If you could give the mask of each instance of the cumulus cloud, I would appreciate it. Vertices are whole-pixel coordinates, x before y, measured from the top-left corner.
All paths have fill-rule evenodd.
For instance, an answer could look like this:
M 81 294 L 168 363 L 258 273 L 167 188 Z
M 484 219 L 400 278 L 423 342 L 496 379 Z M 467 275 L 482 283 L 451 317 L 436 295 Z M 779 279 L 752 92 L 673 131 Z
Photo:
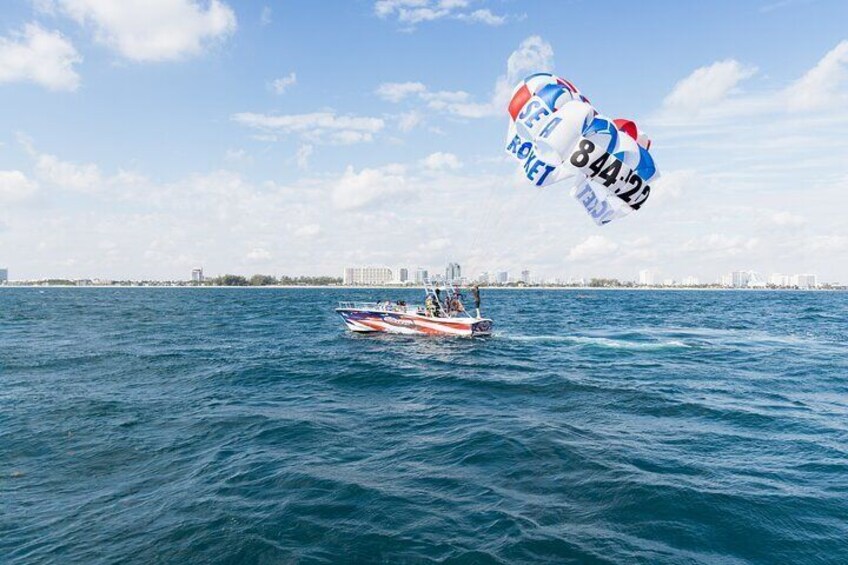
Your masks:
M 830 107 L 837 105 L 845 107 L 848 96 L 844 87 L 848 78 L 848 40 L 843 40 L 823 57 L 817 64 L 787 89 L 787 100 L 792 108 L 804 110 L 814 110 Z
M 800 118 L 809 120 L 821 117 L 822 113 L 844 111 L 848 106 L 848 40 L 843 40 L 821 58 L 814 66 L 785 88 L 775 89 L 755 84 L 750 79 L 758 74 L 756 67 L 743 64 L 732 59 L 717 62 L 697 69 L 677 83 L 665 98 L 661 107 L 651 120 L 654 124 L 681 127 L 690 127 L 697 125 L 738 122 L 740 118 L 780 118 L 789 121 Z M 751 87 L 743 92 L 740 86 L 745 80 Z
M 383 83 L 376 89 L 375 93 L 382 99 L 392 102 L 397 103 L 411 95 L 426 92 L 426 88 L 424 84 L 419 82 L 403 82 L 399 83 Z
M 677 83 L 663 102 L 664 107 L 671 110 L 692 113 L 696 113 L 714 106 L 723 100 L 736 89 L 740 82 L 753 76 L 756 72 L 757 68 L 743 65 L 737 61 L 730 59 L 714 63 L 697 69 L 688 76 Z
M 372 141 L 373 135 L 382 130 L 385 125 L 383 119 L 379 118 L 348 115 L 337 115 L 333 110 L 303 114 L 279 115 L 245 112 L 235 114 L 231 117 L 235 122 L 250 128 L 261 130 L 270 133 L 279 133 L 296 134 L 307 140 L 317 143 L 326 142 L 340 144 L 348 144 Z
M 314 151 L 314 147 L 309 144 L 303 144 L 298 147 L 296 154 L 296 161 L 298 168 L 303 169 L 307 169 L 309 164 L 309 160 Z
M 94 192 L 101 188 L 102 178 L 99 168 L 93 164 L 79 164 L 61 160 L 52 155 L 44 154 L 38 157 L 36 165 L 37 174 L 42 180 L 56 185 L 61 188 L 82 192 Z
M 803 216 L 786 211 L 779 211 L 771 214 L 770 219 L 773 224 L 782 227 L 799 227 L 805 225 L 807 220 Z
M 80 83 L 80 77 L 74 67 L 83 61 L 72 43 L 57 31 L 47 31 L 37 24 L 32 23 L 25 26 L 22 31 L 14 32 L 8 37 L 0 38 L 0 83 L 23 82 L 31 82 L 52 90 L 75 91 Z
M 424 122 L 423 117 L 420 112 L 413 110 L 413 111 L 402 113 L 397 118 L 397 128 L 404 133 L 410 131 Z
M 412 99 L 417 100 L 429 109 L 465 118 L 478 118 L 501 116 L 504 112 L 514 85 L 521 79 L 534 72 L 554 69 L 554 52 L 550 44 L 538 36 L 530 36 L 521 42 L 518 48 L 507 58 L 506 73 L 496 79 L 491 95 L 487 100 L 477 101 L 470 93 L 460 90 L 432 90 L 422 83 L 413 81 L 383 83 L 374 92 L 386 101 L 397 103 Z
M 316 223 L 301 226 L 294 230 L 294 235 L 301 238 L 305 238 L 314 237 L 320 234 L 322 230 L 320 225 Z
M 273 12 L 271 7 L 266 5 L 263 8 L 260 15 L 260 25 L 265 26 L 272 24 L 272 18 Z
M 408 26 L 413 26 L 420 23 L 446 19 L 451 19 L 493 26 L 499 26 L 506 22 L 506 16 L 493 14 L 490 9 L 482 9 L 470 10 L 471 0 L 377 0 L 374 4 L 374 11 L 377 16 L 383 19 L 394 18 L 399 22 Z
M 191 0 L 152 1 L 148 0 L 124 0 L 117 2 L 110 0 L 56 0 L 58 9 L 81 25 L 92 28 L 97 41 L 112 48 L 125 58 L 133 61 L 144 62 L 176 60 L 199 54 L 213 41 L 222 39 L 232 34 L 237 26 L 235 13 L 228 5 L 220 0 L 210 0 L 207 4 Z
M 295 72 L 290 72 L 287 76 L 275 79 L 271 82 L 270 87 L 273 92 L 278 95 L 281 95 L 285 93 L 289 87 L 295 85 L 297 81 L 296 74 Z
M 433 170 L 451 169 L 454 170 L 461 168 L 462 164 L 459 159 L 455 154 L 443 152 L 436 152 L 429 155 L 422 160 L 421 163 L 425 168 Z
M 338 208 L 346 210 L 361 208 L 379 199 L 390 198 L 409 189 L 409 184 L 405 175 L 406 171 L 402 165 L 393 164 L 378 168 L 365 168 L 358 172 L 350 165 L 335 185 L 332 195 L 333 204 Z
M 477 9 L 470 13 L 466 14 L 460 14 L 456 17 L 461 20 L 470 22 L 481 23 L 492 26 L 499 26 L 504 24 L 507 20 L 506 16 L 493 14 L 489 9 Z
M 38 188 L 38 184 L 34 181 L 30 179 L 22 172 L 18 170 L 4 170 L 0 172 L 0 202 L 7 204 L 12 204 L 24 201 L 34 194 Z
M 754 250 L 760 243 L 759 238 L 753 237 L 748 237 L 718 233 L 713 233 L 702 236 L 692 238 L 683 243 L 682 248 L 685 251 L 713 257 L 734 257 L 746 254 Z
M 507 72 L 506 79 L 510 84 L 515 83 L 529 74 L 540 71 L 552 71 L 554 66 L 554 51 L 550 44 L 539 36 L 535 35 L 529 37 L 522 41 L 517 50 L 511 53 L 507 61 Z
M 235 149 L 230 148 L 226 150 L 224 158 L 228 162 L 236 164 L 245 164 L 243 165 L 251 164 L 253 160 L 246 150 L 242 149 L 243 148 Z
M 588 237 L 570 249 L 567 258 L 572 261 L 582 261 L 600 259 L 608 256 L 618 250 L 618 244 L 603 236 L 599 235 L 593 235 Z

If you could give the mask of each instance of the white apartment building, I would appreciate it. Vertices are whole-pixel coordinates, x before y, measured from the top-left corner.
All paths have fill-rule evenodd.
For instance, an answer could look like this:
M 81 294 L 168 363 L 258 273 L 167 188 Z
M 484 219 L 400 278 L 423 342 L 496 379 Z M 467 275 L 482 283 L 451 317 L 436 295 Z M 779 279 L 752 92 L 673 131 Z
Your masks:
M 654 285 L 654 273 L 650 270 L 645 270 L 639 271 L 639 281 L 638 281 L 640 285 L 650 286 Z
M 392 282 L 392 272 L 390 268 L 384 267 L 348 267 L 344 269 L 343 284 L 348 285 L 361 285 L 366 286 L 387 284 Z
M 818 285 L 817 279 L 817 275 L 813 274 L 797 274 L 792 277 L 792 286 L 805 289 L 816 288 Z

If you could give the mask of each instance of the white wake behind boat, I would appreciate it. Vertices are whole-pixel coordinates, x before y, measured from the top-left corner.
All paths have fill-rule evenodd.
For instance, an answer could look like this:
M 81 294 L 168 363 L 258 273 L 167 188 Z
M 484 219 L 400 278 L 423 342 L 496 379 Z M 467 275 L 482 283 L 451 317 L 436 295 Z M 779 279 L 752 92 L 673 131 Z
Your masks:
M 464 337 L 488 336 L 492 334 L 493 321 L 488 318 L 472 316 L 461 308 L 452 310 L 441 303 L 434 306 L 436 299 L 436 286 L 430 283 L 425 283 L 425 291 L 430 305 L 429 309 L 422 305 L 408 305 L 402 302 L 340 302 L 335 311 L 339 314 L 350 331 L 361 333 L 379 332 L 412 335 L 440 335 Z M 445 297 L 456 297 L 456 291 L 449 285 L 445 285 Z

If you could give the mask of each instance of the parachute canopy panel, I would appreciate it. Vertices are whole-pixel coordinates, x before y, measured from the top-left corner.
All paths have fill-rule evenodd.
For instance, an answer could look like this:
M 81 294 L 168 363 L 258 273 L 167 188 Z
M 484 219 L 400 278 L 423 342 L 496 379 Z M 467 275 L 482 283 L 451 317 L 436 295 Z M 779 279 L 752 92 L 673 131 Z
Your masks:
M 510 120 L 505 150 L 521 163 L 526 180 L 534 186 L 543 187 L 572 179 L 572 194 L 598 225 L 603 225 L 640 208 L 650 196 L 650 183 L 658 177 L 658 171 L 650 152 L 651 142 L 632 120 L 610 119 L 598 113 L 587 98 L 571 82 L 550 73 L 536 73 L 527 77 L 514 88 L 508 108 Z

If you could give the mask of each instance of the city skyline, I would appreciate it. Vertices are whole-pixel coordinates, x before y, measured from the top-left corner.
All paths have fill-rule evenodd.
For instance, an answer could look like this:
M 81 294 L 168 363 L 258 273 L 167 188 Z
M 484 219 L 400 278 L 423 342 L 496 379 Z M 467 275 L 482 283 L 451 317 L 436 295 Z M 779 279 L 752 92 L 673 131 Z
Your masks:
M 376 265 L 345 267 L 340 278 L 343 285 L 422 284 L 426 280 L 446 280 L 465 285 L 475 283 L 496 285 L 520 283 L 538 285 L 566 285 L 584 283 L 593 280 L 613 280 L 651 287 L 681 287 L 720 286 L 730 288 L 813 288 L 825 285 L 842 286 L 842 280 L 822 280 L 817 273 L 798 273 L 774 272 L 766 274 L 753 269 L 736 270 L 703 280 L 693 275 L 664 277 L 662 272 L 644 268 L 631 277 L 571 276 L 536 277 L 529 269 L 522 269 L 518 275 L 509 271 L 487 270 L 474 274 L 462 274 L 460 263 L 449 262 L 441 275 L 439 268 Z M 258 276 L 262 273 L 221 273 L 209 278 L 201 267 L 191 269 L 190 276 L 182 278 L 164 279 L 151 278 L 129 279 L 102 277 L 69 278 L 65 280 L 109 282 L 116 280 L 159 281 L 184 281 L 194 283 L 203 283 L 211 278 L 227 276 Z M 47 280 L 62 280 L 62 277 L 45 277 L 38 279 L 9 279 L 9 269 L 0 267 L 0 283 Z M 291 274 L 262 275 L 289 277 Z M 318 275 L 327 278 L 333 275 Z
M 839 212 L 848 204 L 848 144 L 839 127 L 848 119 L 848 35 L 844 30 L 848 7 L 844 2 L 716 2 L 704 5 L 569 2 L 567 14 L 572 21 L 627 21 L 639 34 L 637 63 L 621 56 L 634 46 L 623 33 L 599 42 L 594 26 L 577 26 L 562 35 L 562 2 L 532 4 L 471 0 L 413 11 L 396 2 L 348 2 L 326 11 L 320 4 L 177 0 L 166 3 L 117 2 L 110 11 L 94 0 L 18 0 L 7 3 L 0 17 L 0 260 L 16 278 L 91 277 L 176 279 L 201 264 L 211 272 L 337 273 L 346 264 L 443 264 L 447 257 L 461 257 L 465 272 L 530 270 L 536 277 L 633 277 L 642 268 L 703 281 L 750 265 L 763 272 L 817 273 L 821 280 L 848 280 L 848 226 Z M 635 119 L 654 141 L 653 151 L 662 174 L 648 203 L 634 215 L 600 229 L 592 223 L 559 185 L 542 190 L 525 187 L 503 150 L 507 121 L 504 101 L 516 80 L 542 69 L 570 78 L 605 114 Z M 334 40 L 314 43 L 311 29 L 317 21 Z

